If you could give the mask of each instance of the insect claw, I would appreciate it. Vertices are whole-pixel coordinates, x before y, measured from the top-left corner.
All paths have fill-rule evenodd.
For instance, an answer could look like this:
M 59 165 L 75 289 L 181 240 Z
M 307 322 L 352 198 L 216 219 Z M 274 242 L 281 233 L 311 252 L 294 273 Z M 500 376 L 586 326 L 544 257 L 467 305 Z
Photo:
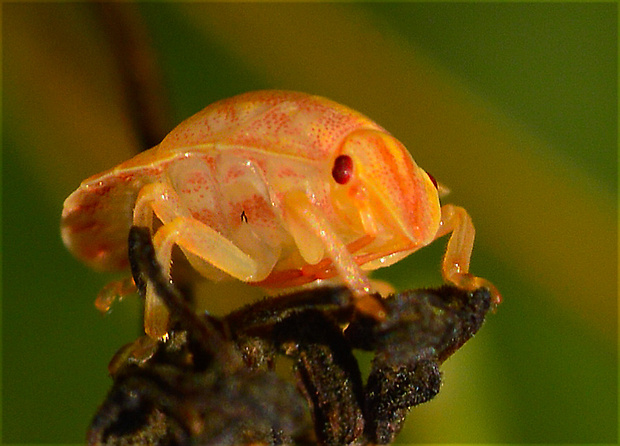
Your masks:
M 374 294 L 363 293 L 356 296 L 355 301 L 355 306 L 358 311 L 363 314 L 367 315 L 371 317 L 379 322 L 385 321 L 387 314 L 384 306 L 381 300 L 378 296 Z
M 110 311 L 111 307 L 116 300 L 121 301 L 125 296 L 136 292 L 136 287 L 131 276 L 124 279 L 111 282 L 104 286 L 98 294 L 95 302 L 95 306 L 103 315 Z
M 491 302 L 493 310 L 494 312 L 498 306 L 502 303 L 503 299 L 502 295 L 501 294 L 497 288 L 489 282 L 485 286 L 489 289 L 491 296 Z

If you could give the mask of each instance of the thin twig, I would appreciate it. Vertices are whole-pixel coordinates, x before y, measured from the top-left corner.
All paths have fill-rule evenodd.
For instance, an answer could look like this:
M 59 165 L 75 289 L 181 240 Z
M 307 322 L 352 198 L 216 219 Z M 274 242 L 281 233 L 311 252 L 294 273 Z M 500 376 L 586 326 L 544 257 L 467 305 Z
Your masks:
M 147 29 L 139 13 L 137 5 L 131 3 L 115 2 L 95 2 L 95 6 L 105 31 L 109 38 L 112 52 L 117 63 L 123 86 L 124 94 L 129 112 L 136 135 L 140 138 L 142 150 L 147 149 L 158 144 L 171 129 L 171 112 L 161 68 Z

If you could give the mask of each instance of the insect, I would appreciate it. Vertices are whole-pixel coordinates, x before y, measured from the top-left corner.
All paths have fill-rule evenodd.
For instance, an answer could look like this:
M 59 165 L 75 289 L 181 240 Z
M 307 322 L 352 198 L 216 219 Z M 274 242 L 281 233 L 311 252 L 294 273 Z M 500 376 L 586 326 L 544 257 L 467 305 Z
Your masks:
M 158 262 L 163 265 L 165 275 L 170 278 L 172 250 L 177 245 L 193 268 L 211 281 L 232 277 L 264 288 L 291 288 L 336 277 L 353 291 L 359 311 L 381 318 L 382 308 L 367 296 L 372 286 L 364 272 L 392 264 L 451 231 L 441 269 L 445 280 L 466 290 L 489 287 L 497 303 L 500 295 L 489 281 L 468 273 L 475 232 L 470 217 L 463 208 L 448 204 L 441 207 L 436 181 L 415 163 L 405 146 L 384 129 L 360 113 L 322 97 L 287 91 L 260 91 L 246 93 L 214 103 L 180 124 L 158 145 L 109 170 L 86 179 L 64 202 L 61 227 L 63 241 L 73 254 L 97 270 L 120 270 L 128 268 L 127 236 L 131 226 L 148 227 L 152 233 Z M 154 339 L 167 335 L 168 310 L 149 284 L 146 291 L 145 332 Z

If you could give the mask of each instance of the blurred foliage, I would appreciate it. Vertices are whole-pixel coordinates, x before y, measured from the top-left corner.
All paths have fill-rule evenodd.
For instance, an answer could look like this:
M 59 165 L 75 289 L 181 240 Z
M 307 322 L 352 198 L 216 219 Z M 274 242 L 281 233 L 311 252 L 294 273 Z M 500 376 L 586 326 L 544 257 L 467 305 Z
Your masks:
M 400 442 L 617 443 L 617 167 L 617 3 L 398 3 L 328 4 L 140 3 L 136 8 L 150 33 L 166 79 L 175 123 L 218 99 L 257 88 L 286 88 L 324 95 L 368 114 L 405 143 L 418 163 L 453 190 L 447 200 L 467 207 L 478 230 L 471 270 L 493 281 L 503 293 L 505 301 L 473 341 L 444 365 L 444 386 L 437 399 L 412 411 Z M 137 335 L 140 308 L 137 300 L 125 300 L 104 319 L 93 308 L 94 295 L 112 277 L 91 271 L 71 257 L 60 241 L 58 224 L 64 198 L 88 176 L 123 161 L 139 149 L 129 121 L 115 61 L 96 9 L 85 3 L 3 3 L 2 8 L 3 53 L 2 186 L 3 443 L 82 442 L 87 425 L 110 385 L 105 368 L 114 351 Z M 439 284 L 440 242 L 377 274 L 402 289 Z M 233 295 L 250 293 L 244 288 L 224 291 L 230 306 L 237 306 Z

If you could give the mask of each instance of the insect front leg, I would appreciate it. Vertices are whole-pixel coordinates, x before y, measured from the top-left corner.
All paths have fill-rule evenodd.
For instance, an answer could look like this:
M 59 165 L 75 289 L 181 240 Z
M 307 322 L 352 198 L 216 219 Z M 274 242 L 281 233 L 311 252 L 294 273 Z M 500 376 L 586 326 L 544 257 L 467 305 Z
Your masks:
M 283 206 L 285 210 L 285 217 L 292 235 L 303 257 L 313 256 L 318 252 L 325 253 L 326 257 L 331 261 L 340 278 L 353 293 L 356 300 L 356 308 L 363 313 L 368 314 L 379 320 L 385 317 L 385 311 L 378 302 L 369 296 L 371 288 L 370 282 L 355 260 L 345 244 L 332 229 L 329 223 L 318 207 L 312 204 L 306 195 L 301 193 L 291 193 L 284 199 Z M 308 263 L 313 264 L 312 260 L 319 260 L 319 258 L 313 259 Z M 307 246 L 312 243 L 316 246 Z
M 163 183 L 156 183 L 145 186 L 140 192 L 134 211 L 134 225 L 153 228 L 153 212 L 163 224 L 156 232 L 153 239 L 157 260 L 165 277 L 170 277 L 171 258 L 174 245 L 178 245 L 185 254 L 190 254 L 236 278 L 245 281 L 253 279 L 258 267 L 257 262 L 221 234 L 208 226 L 192 217 L 189 211 L 183 207 L 176 192 L 169 186 Z M 161 338 L 167 335 L 169 314 L 167 308 L 157 294 L 152 284 L 148 283 L 146 288 L 145 305 L 145 331 L 151 338 Z
M 494 285 L 487 280 L 473 275 L 469 272 L 469 266 L 475 235 L 475 230 L 470 216 L 464 208 L 447 204 L 441 207 L 442 215 L 440 226 L 435 238 L 438 238 L 452 231 L 442 263 L 442 274 L 445 280 L 463 289 L 472 291 L 482 287 L 488 288 L 491 293 L 493 301 L 498 305 L 501 301 L 501 295 Z

